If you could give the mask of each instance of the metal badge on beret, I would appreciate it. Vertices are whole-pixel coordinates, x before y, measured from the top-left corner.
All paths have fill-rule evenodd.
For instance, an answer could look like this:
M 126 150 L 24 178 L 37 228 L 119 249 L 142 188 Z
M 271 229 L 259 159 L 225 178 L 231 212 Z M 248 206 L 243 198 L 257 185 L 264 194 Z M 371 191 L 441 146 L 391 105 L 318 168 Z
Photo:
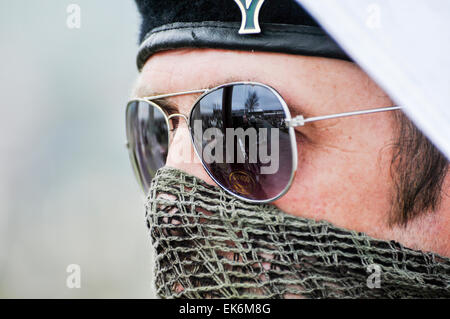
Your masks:
M 259 13 L 262 6 L 265 0 L 234 0 L 238 5 L 241 11 L 242 15 L 242 22 L 241 27 L 239 31 L 240 34 L 256 34 L 261 32 L 259 24 Z

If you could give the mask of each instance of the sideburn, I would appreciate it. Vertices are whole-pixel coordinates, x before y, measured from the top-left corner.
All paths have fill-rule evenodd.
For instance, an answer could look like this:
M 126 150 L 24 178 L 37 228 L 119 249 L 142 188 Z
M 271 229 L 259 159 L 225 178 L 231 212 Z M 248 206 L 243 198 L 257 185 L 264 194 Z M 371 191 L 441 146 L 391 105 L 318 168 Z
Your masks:
M 449 163 L 445 157 L 421 132 L 402 112 L 398 111 L 394 112 L 396 127 L 396 131 L 397 138 L 394 144 L 391 165 L 391 175 L 394 187 L 394 194 L 392 200 L 392 206 L 389 221 L 390 226 L 399 225 L 404 227 L 412 220 L 421 214 L 432 213 L 439 207 L 441 201 L 442 185 L 448 170 Z

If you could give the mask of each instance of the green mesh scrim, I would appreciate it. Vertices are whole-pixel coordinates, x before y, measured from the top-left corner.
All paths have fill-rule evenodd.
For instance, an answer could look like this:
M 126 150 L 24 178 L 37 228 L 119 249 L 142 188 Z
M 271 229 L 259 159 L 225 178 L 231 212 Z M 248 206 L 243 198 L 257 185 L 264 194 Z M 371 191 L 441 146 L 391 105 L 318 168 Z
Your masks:
M 163 298 L 327 298 L 400 298 L 409 297 L 432 298 L 450 298 L 450 259 L 409 249 L 397 243 L 374 239 L 364 234 L 336 227 L 327 222 L 320 222 L 291 216 L 270 205 L 257 205 L 243 202 L 192 176 L 175 169 L 165 168 L 159 170 L 151 185 L 146 206 L 148 226 L 155 251 L 155 274 L 157 294 Z M 374 279 L 374 267 L 378 267 L 380 278 L 378 288 Z

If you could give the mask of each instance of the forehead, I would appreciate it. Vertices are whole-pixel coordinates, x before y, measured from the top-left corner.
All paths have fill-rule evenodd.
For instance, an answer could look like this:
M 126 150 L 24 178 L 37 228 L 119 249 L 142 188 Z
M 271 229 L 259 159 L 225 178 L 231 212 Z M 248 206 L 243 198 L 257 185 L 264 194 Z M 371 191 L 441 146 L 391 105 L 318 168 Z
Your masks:
M 213 79 L 240 78 L 255 78 L 269 80 L 273 78 L 279 80 L 280 76 L 296 77 L 298 78 L 315 74 L 325 76 L 329 73 L 324 70 L 337 70 L 340 74 L 349 73 L 363 73 L 355 64 L 345 61 L 334 59 L 275 53 L 223 50 L 213 49 L 182 49 L 161 52 L 156 54 L 149 59 L 142 70 L 142 74 L 147 82 L 155 83 L 169 77 L 174 86 L 181 83 L 191 80 L 197 83 L 207 84 Z
M 264 83 L 276 89 L 283 97 L 294 99 L 303 105 L 317 108 L 318 104 L 329 105 L 332 100 L 334 110 L 338 112 L 340 104 L 345 111 L 349 111 L 349 105 L 356 104 L 370 106 L 373 101 L 369 101 L 375 96 L 387 98 L 384 93 L 360 68 L 353 63 L 342 60 L 275 53 L 237 51 L 209 49 L 187 49 L 168 51 L 156 54 L 147 61 L 139 77 L 136 91 L 140 96 L 208 88 L 221 84 L 234 81 L 252 81 Z

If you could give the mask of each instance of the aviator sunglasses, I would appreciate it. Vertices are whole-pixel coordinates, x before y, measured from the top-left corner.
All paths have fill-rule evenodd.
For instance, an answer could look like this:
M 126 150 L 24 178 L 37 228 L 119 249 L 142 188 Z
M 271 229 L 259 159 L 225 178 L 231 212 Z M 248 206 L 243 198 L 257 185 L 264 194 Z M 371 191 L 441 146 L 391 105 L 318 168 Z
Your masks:
M 209 176 L 225 191 L 241 199 L 256 203 L 266 203 L 276 200 L 286 193 L 291 185 L 297 168 L 297 146 L 294 128 L 313 122 L 331 119 L 400 109 L 400 106 L 394 106 L 320 116 L 306 118 L 300 114 L 292 118 L 287 104 L 276 90 L 264 84 L 253 82 L 235 82 L 221 85 L 214 88 L 173 93 L 133 99 L 128 104 L 126 110 L 126 122 L 127 144 L 133 168 L 139 182 L 145 193 L 149 190 L 151 181 L 157 170 L 165 165 L 171 140 L 171 132 L 174 128 L 173 122 L 181 118 L 186 121 L 195 152 Z M 190 94 L 201 94 L 194 103 L 188 116 L 179 113 L 169 114 L 158 104 L 156 100 Z

